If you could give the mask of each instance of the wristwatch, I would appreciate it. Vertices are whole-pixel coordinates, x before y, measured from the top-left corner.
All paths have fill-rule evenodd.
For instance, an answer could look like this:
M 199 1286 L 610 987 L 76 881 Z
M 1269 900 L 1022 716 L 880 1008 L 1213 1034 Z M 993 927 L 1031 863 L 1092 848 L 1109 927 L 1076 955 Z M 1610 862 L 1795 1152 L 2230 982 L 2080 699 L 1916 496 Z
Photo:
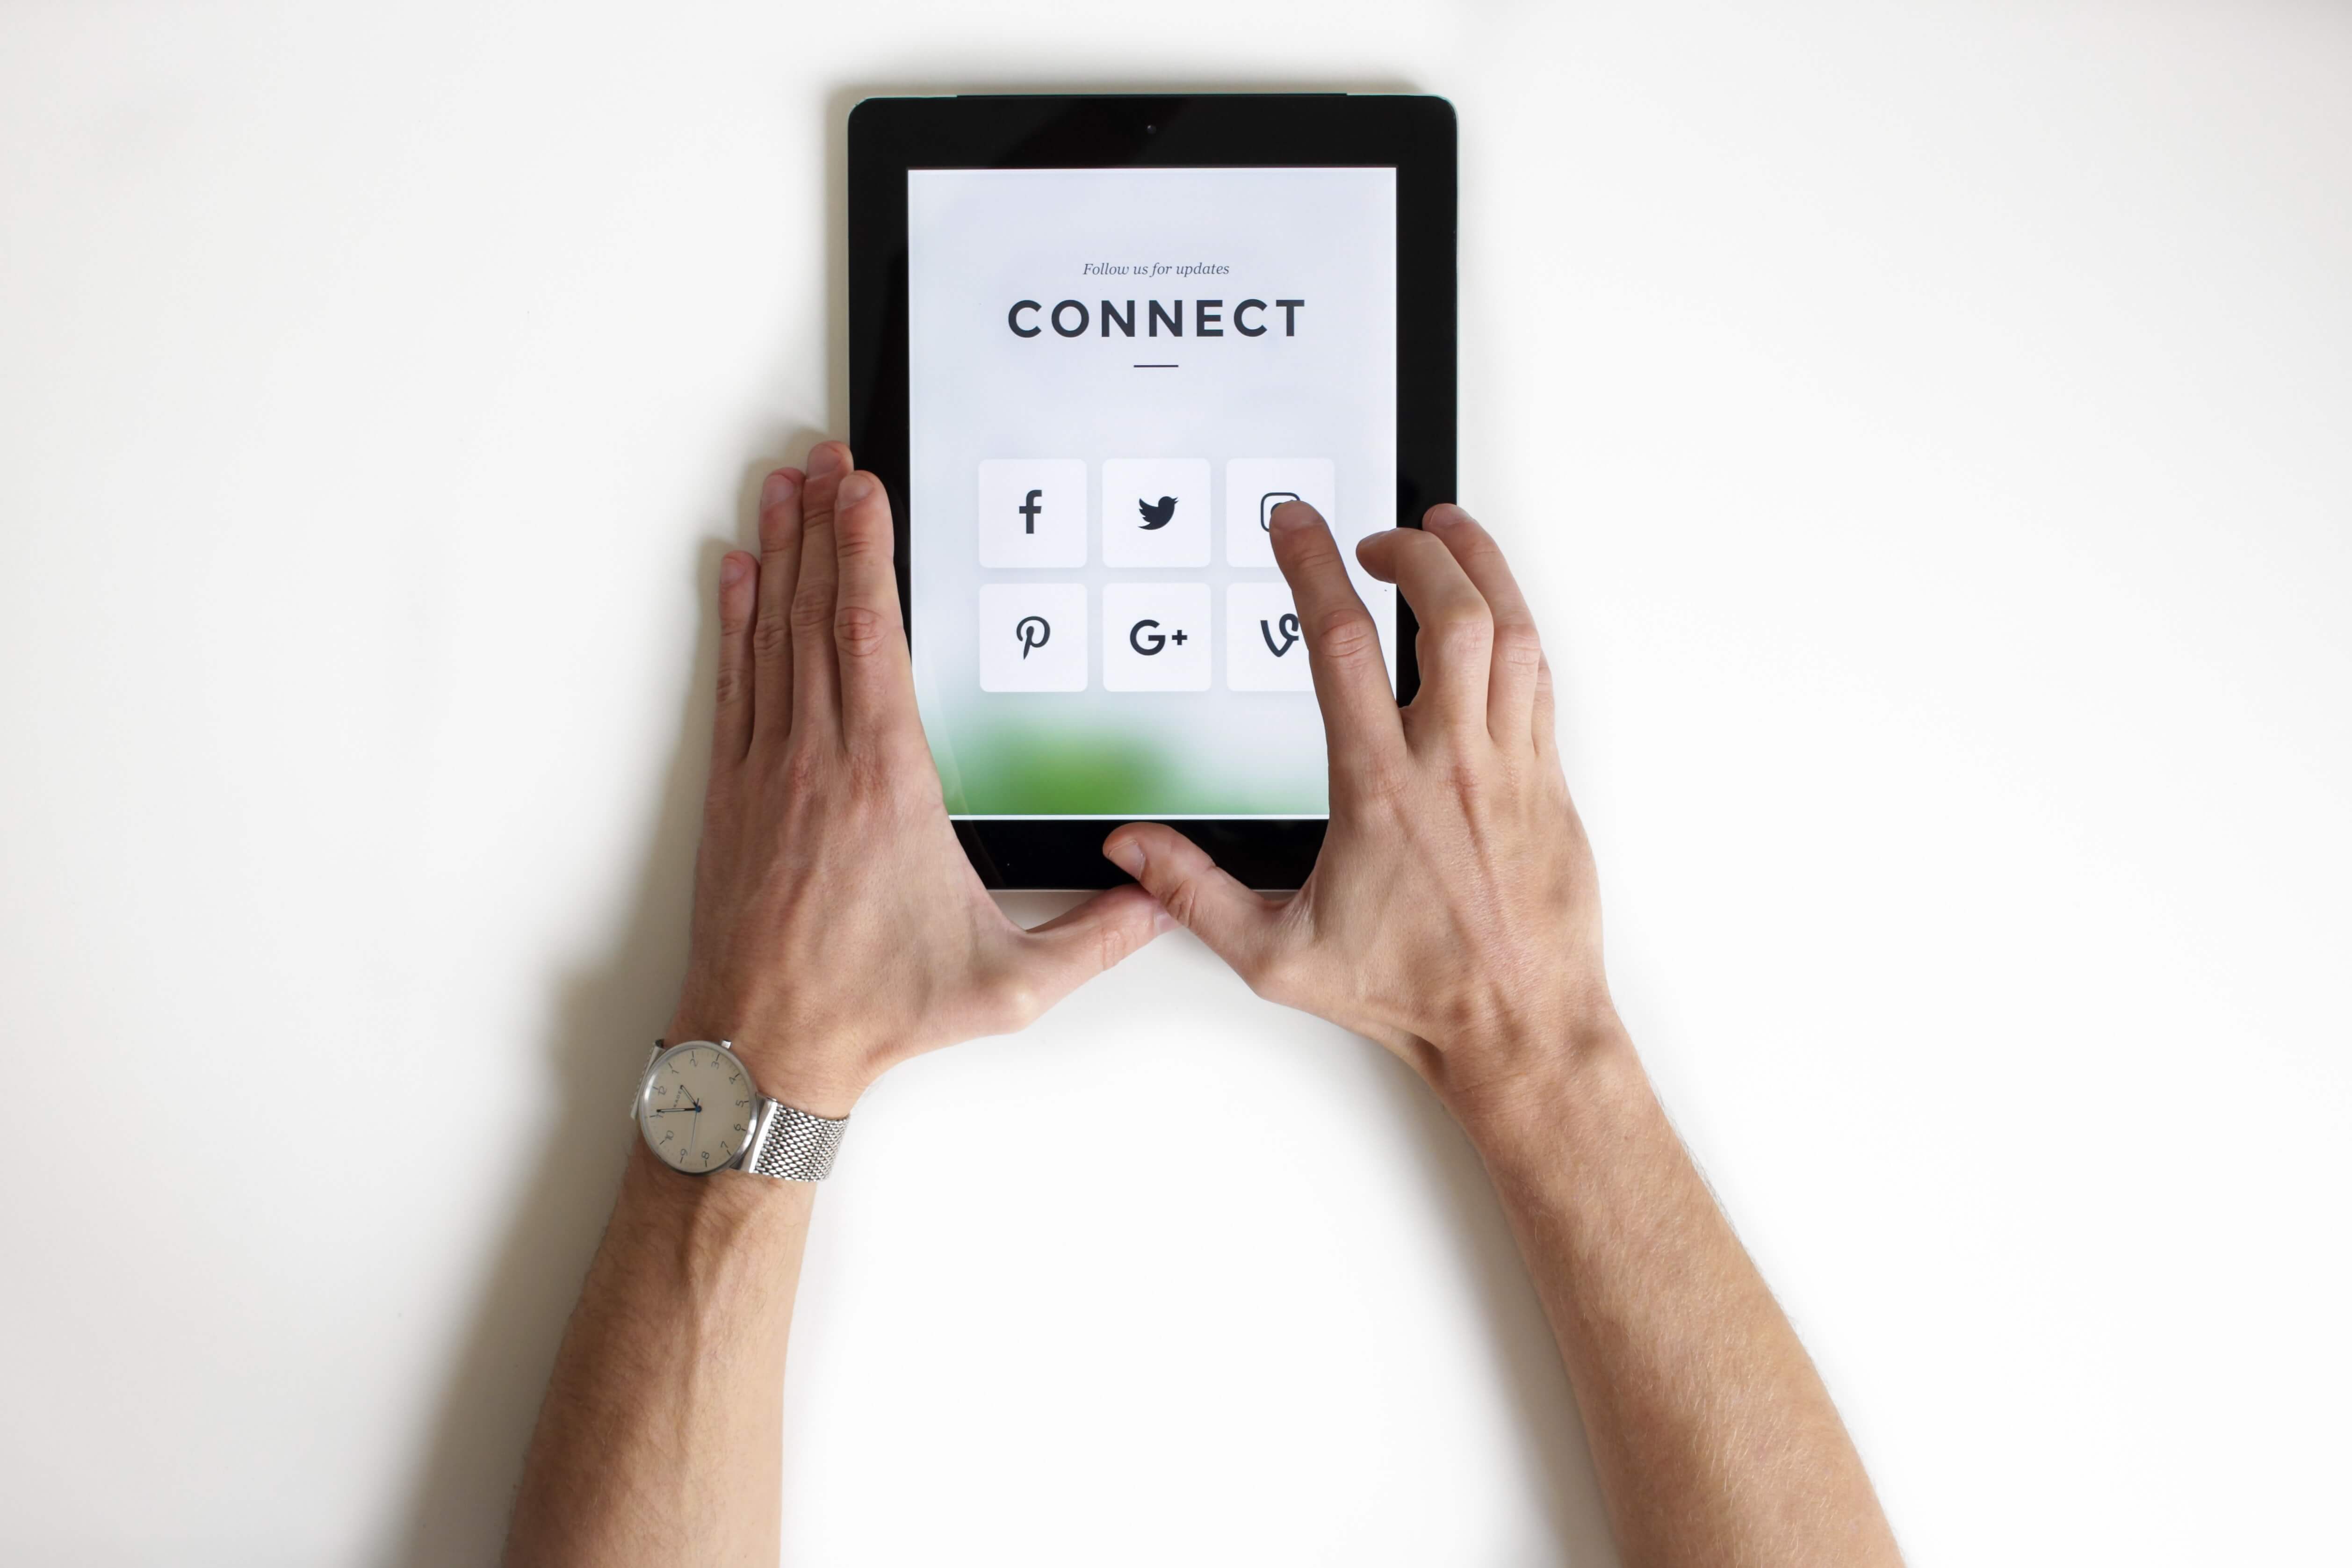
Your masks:
M 672 1046 L 656 1039 L 631 1112 L 649 1148 L 671 1168 L 692 1175 L 733 1169 L 778 1179 L 816 1183 L 827 1176 L 848 1121 L 821 1118 L 761 1095 L 749 1069 L 726 1041 L 687 1041 Z

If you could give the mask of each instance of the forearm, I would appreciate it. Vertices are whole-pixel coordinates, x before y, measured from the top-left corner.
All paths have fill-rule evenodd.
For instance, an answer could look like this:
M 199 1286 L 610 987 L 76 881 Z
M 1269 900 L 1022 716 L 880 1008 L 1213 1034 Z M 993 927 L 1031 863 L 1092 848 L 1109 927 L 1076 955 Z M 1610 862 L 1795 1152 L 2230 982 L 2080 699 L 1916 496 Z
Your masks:
M 639 1142 L 634 1144 L 619 1198 L 562 1342 L 526 1463 L 506 1557 L 509 1563 L 773 1563 L 779 1548 L 781 1392 L 786 1338 L 814 1187 L 731 1173 L 693 1178 L 663 1168 Z
M 1899 1562 L 1892 1537 L 1852 1443 L 1811 1363 L 1672 1129 L 1620 1025 L 1602 1016 L 1512 1089 L 1454 1107 L 1486 1163 L 1537 1285 L 1570 1375 L 1621 1549 L 1629 1564 Z

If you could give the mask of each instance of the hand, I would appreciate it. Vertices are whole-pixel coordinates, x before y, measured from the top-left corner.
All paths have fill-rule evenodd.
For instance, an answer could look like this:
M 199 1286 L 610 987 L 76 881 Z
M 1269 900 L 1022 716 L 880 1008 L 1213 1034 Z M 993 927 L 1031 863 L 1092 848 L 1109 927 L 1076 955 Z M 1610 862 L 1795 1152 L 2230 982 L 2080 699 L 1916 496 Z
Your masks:
M 917 711 L 893 564 L 894 530 L 887 495 L 873 475 L 853 471 L 847 447 L 829 441 L 813 448 L 806 471 L 785 468 L 767 477 L 760 500 L 760 556 L 730 552 L 720 567 L 718 692 L 710 774 L 697 869 L 690 966 L 668 1038 L 731 1038 L 765 1093 L 814 1114 L 842 1117 L 879 1072 L 906 1057 L 974 1037 L 1013 1031 L 1170 924 L 1150 897 L 1131 886 L 1109 890 L 1032 931 L 1010 922 L 982 887 L 952 832 Z
M 1597 883 L 1588 844 L 1569 796 L 1554 745 L 1550 678 L 1528 607 L 1492 538 L 1459 507 L 1433 508 L 1423 530 L 1398 529 L 1363 540 L 1358 556 L 1374 577 L 1397 584 L 1419 619 L 1420 693 L 1401 710 L 1387 679 L 1374 621 L 1349 582 L 1331 532 L 1308 505 L 1288 501 L 1271 519 L 1272 548 L 1296 598 L 1328 742 L 1330 826 L 1315 869 L 1294 897 L 1270 900 L 1245 889 L 1173 827 L 1129 824 L 1110 834 L 1104 850 L 1264 996 L 1318 1015 L 1378 1040 L 1410 1062 L 1455 1110 L 1510 1092 L 1616 1028 L 1602 973 Z

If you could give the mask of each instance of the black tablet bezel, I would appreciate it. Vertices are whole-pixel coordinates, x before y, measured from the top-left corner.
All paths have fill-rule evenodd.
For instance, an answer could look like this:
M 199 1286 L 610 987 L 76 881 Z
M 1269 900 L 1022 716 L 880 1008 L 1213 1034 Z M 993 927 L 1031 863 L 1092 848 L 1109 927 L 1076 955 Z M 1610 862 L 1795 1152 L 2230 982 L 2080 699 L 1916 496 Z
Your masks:
M 884 480 L 897 518 L 897 567 L 910 642 L 918 615 L 910 593 L 907 172 L 919 168 L 1261 167 L 1392 166 L 1397 177 L 1397 517 L 1410 527 L 1455 490 L 1456 132 L 1452 105 L 1437 97 L 1331 94 L 1214 94 L 1181 96 L 1001 96 L 866 99 L 847 121 L 850 440 L 859 464 Z M 1112 823 L 1096 817 L 956 820 L 955 830 L 986 886 L 1006 889 L 1092 889 L 1128 879 L 1099 853 Z M 1325 819 L 1170 819 L 1245 885 L 1269 889 L 1296 889 L 1311 868 L 1327 828 Z M 1410 701 L 1418 686 L 1414 619 L 1400 595 L 1395 610 L 1398 700 Z

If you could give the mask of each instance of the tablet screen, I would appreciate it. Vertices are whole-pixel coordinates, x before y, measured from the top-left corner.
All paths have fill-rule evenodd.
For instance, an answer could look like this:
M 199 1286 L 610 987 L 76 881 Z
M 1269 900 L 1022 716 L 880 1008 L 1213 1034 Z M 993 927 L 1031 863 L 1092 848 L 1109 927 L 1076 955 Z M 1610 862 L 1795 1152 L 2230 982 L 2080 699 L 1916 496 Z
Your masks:
M 1297 616 L 1269 549 L 1268 515 L 1285 499 L 1307 500 L 1329 521 L 1394 669 L 1394 591 L 1360 573 L 1351 546 L 1396 519 L 1396 177 L 1391 167 L 915 170 L 908 173 L 908 561 L 917 696 L 951 815 L 961 817 L 1321 817 L 1328 812 L 1325 743 Z

